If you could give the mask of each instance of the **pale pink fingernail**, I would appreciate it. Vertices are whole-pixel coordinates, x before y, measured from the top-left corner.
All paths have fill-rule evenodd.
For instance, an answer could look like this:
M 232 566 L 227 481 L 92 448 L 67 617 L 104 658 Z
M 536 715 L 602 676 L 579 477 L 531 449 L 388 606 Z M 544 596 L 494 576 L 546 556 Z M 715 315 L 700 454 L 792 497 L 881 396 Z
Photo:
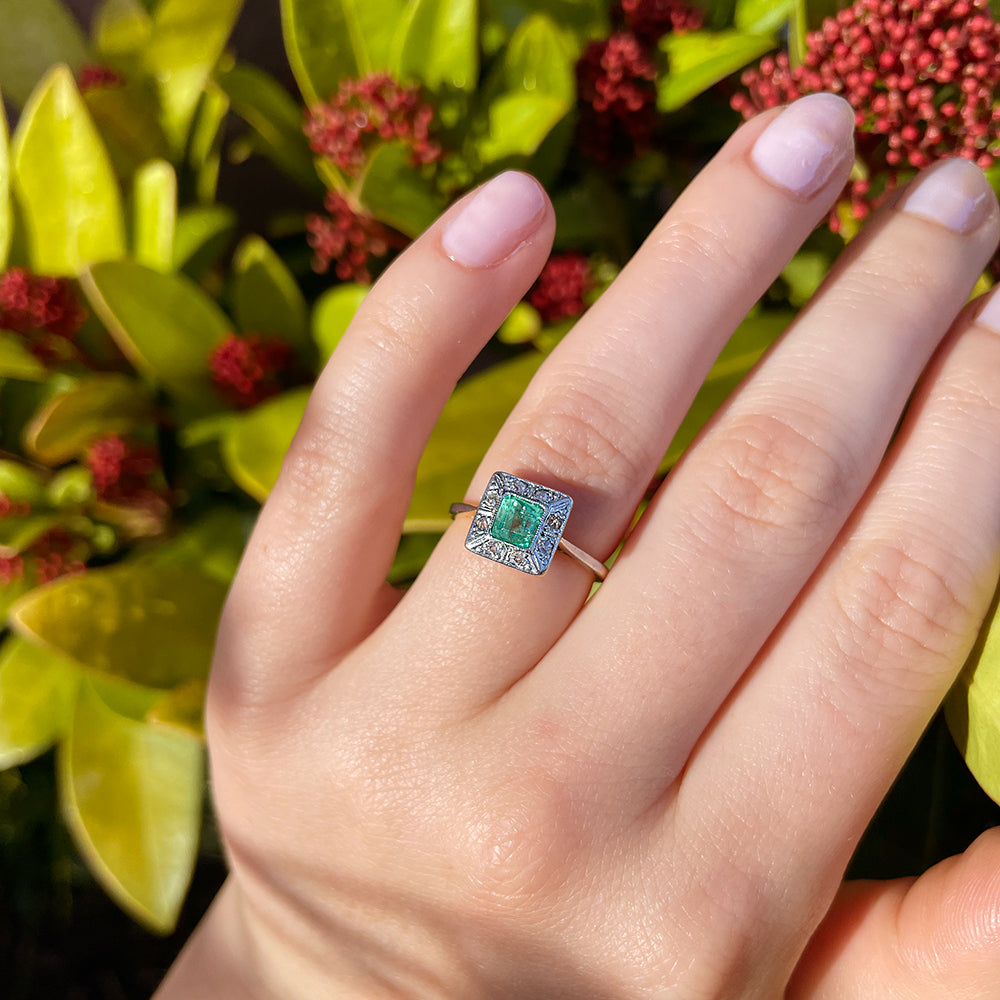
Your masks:
M 995 197 L 983 172 L 968 160 L 954 157 L 936 166 L 915 180 L 901 202 L 900 208 L 909 214 L 937 222 L 960 234 L 971 233 L 987 219 L 995 202 Z
M 482 187 L 447 226 L 441 237 L 443 249 L 454 261 L 468 267 L 485 267 L 499 262 L 507 257 L 535 231 L 546 203 L 545 195 L 538 183 L 528 175 L 514 171 L 508 171 L 497 176 Z
M 855 118 L 854 111 L 846 101 L 832 94 L 820 93 L 804 97 L 794 102 L 769 124 L 756 140 L 751 153 L 751 162 L 765 179 L 802 197 L 808 197 L 819 191 L 830 179 L 837 167 L 851 155 Z
M 976 322 L 988 328 L 994 332 L 1000 334 L 1000 290 L 992 294 L 976 318 Z

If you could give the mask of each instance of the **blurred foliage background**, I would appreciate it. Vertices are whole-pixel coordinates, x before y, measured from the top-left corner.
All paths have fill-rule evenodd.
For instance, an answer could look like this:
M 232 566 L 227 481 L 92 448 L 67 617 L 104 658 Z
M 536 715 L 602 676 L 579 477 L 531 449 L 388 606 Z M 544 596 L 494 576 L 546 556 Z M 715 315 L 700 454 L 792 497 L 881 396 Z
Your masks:
M 483 179 L 510 166 L 535 172 L 551 193 L 559 220 L 554 251 L 542 274 L 454 393 L 424 455 L 392 578 L 403 586 L 418 572 L 493 434 L 541 361 L 604 290 L 681 189 L 744 117 L 818 89 L 842 93 L 857 110 L 858 160 L 842 198 L 728 343 L 663 461 L 655 487 L 721 401 L 797 314 L 870 210 L 921 167 L 948 155 L 973 159 L 1000 187 L 1000 5 L 982 0 L 857 0 L 535 0 L 0 0 L 0 336 L 0 605 L 6 624 L 0 649 L 0 979 L 9 998 L 148 996 L 225 875 L 207 796 L 201 710 L 217 615 L 258 507 L 272 486 L 314 379 L 377 275 L 443 208 Z M 882 877 L 919 872 L 998 822 L 1000 790 L 1000 635 L 993 608 L 973 657 L 860 846 L 851 874 Z M 985 291 L 1000 273 L 996 260 L 977 286 Z

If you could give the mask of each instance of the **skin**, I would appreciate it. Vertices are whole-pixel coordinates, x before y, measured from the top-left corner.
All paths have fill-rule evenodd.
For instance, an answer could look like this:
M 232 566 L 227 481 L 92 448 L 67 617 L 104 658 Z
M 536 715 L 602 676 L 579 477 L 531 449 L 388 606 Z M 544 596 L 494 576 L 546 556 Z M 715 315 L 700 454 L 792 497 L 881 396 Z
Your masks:
M 889 204 L 852 243 L 816 298 L 724 406 L 662 488 L 592 601 L 588 573 L 562 555 L 536 580 L 466 552 L 464 522 L 451 527 L 405 596 L 385 584 L 421 450 L 454 383 L 545 263 L 555 224 L 546 200 L 511 253 L 490 266 L 462 266 L 441 242 L 463 201 L 406 251 L 376 285 L 323 374 L 246 553 L 221 623 L 207 714 L 215 802 L 232 869 L 228 882 L 156 997 L 215 998 L 666 998 L 670 1000 L 991 998 L 1000 996 L 1000 833 L 994 831 L 916 880 L 840 885 L 854 845 L 967 655 L 997 582 L 1000 542 L 1000 335 L 976 319 L 984 303 L 965 301 L 1000 236 L 992 195 L 981 223 L 963 234 Z M 485 457 L 467 495 L 475 499 L 497 468 L 565 490 L 576 502 L 567 537 L 600 559 L 613 552 L 692 397 L 731 331 L 834 202 L 852 164 L 852 147 L 842 140 L 828 181 L 806 198 L 778 187 L 756 172 L 749 151 L 776 111 L 744 125 L 684 193 L 620 277 L 547 360 Z M 963 183 L 985 196 L 986 183 L 970 165 Z M 918 379 L 900 434 L 892 434 Z

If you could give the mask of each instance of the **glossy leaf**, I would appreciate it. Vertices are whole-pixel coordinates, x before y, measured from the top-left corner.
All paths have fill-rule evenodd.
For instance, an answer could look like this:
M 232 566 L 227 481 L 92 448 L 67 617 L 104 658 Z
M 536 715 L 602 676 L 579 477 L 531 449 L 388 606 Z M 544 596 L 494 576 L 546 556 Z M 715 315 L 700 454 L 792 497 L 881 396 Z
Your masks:
M 668 71 L 657 81 L 659 111 L 668 112 L 678 109 L 715 84 L 746 66 L 777 45 L 773 35 L 749 34 L 731 30 L 719 32 L 697 31 L 666 34 L 660 43 L 660 49 L 668 56 Z
M 153 12 L 153 32 L 145 51 L 145 62 L 151 76 L 158 82 L 165 129 L 174 149 L 179 151 L 184 148 L 190 126 L 210 75 L 223 52 L 241 9 L 243 0 L 212 0 L 211 4 L 200 0 L 159 0 Z
M 324 364 L 330 357 L 343 336 L 358 309 L 370 290 L 369 286 L 348 283 L 338 285 L 325 292 L 316 303 L 312 315 L 312 334 L 320 352 L 321 360 Z
M 423 531 L 442 530 L 449 522 L 448 507 L 451 502 L 462 500 L 479 462 L 509 413 L 543 360 L 543 355 L 533 352 L 494 366 L 461 382 L 446 405 L 418 467 L 414 494 L 404 527 L 405 531 Z
M 224 91 L 212 85 L 202 95 L 192 127 L 188 145 L 188 161 L 195 174 L 195 194 L 199 201 L 206 204 L 212 203 L 216 198 L 221 165 L 224 127 L 226 117 L 229 111 L 229 100 Z
M 30 592 L 10 610 L 11 625 L 21 634 L 73 658 L 87 669 L 148 687 L 169 689 L 187 681 L 207 677 L 215 631 L 226 589 L 223 584 L 186 565 L 166 566 L 137 560 L 89 570 L 81 575 L 64 577 Z
M 447 205 L 447 200 L 419 168 L 412 165 L 410 151 L 403 143 L 393 142 L 382 145 L 371 157 L 362 184 L 360 199 L 364 206 L 379 220 L 414 238 L 422 233 L 441 213 Z
M 208 356 L 231 329 L 231 324 L 215 303 L 201 288 L 184 276 L 160 274 L 132 261 L 119 261 L 94 267 L 82 277 L 81 283 L 94 310 L 100 317 L 123 352 L 138 370 L 185 396 L 208 381 Z
M 134 181 L 134 256 L 137 262 L 155 270 L 167 272 L 173 270 L 173 257 L 177 212 L 177 178 L 173 167 L 165 160 L 152 160 L 143 166 L 136 174 Z
M 67 67 L 58 67 L 45 78 L 25 109 L 13 141 L 15 189 L 25 226 L 32 268 L 39 273 L 76 276 L 87 264 L 120 258 L 125 252 L 124 222 L 120 194 L 108 155 Z
M 237 218 L 233 209 L 223 205 L 193 206 L 180 211 L 177 220 L 174 250 L 174 269 L 182 272 L 197 281 L 210 271 L 224 254 L 230 244 L 237 225 Z
M 60 0 L 0 0 L 0 87 L 8 99 L 18 106 L 25 104 L 34 88 L 52 66 L 61 63 L 67 64 L 76 72 L 88 61 L 87 44 L 76 20 Z
M 61 737 L 68 728 L 81 675 L 76 665 L 57 653 L 14 636 L 7 639 L 0 648 L 0 770 L 25 763 L 44 751 Z
M 46 489 L 45 480 L 41 474 L 20 462 L 7 459 L 0 459 L 0 494 L 6 495 L 9 499 L 18 502 L 37 503 L 44 498 Z
M 245 238 L 236 249 L 233 261 L 233 308 L 237 323 L 242 331 L 277 336 L 293 345 L 301 357 L 311 360 L 314 350 L 309 330 L 308 307 L 295 279 L 282 260 L 262 238 L 253 235 Z
M 226 430 L 221 440 L 221 452 L 227 470 L 235 483 L 257 500 L 264 501 L 278 477 L 283 459 L 303 415 L 309 394 L 309 390 L 301 389 L 284 393 L 257 406 L 243 415 Z
M 218 84 L 228 96 L 233 110 L 255 131 L 258 140 L 257 147 L 266 155 L 286 174 L 308 190 L 321 192 L 322 188 L 313 161 L 313 157 L 302 129 L 303 117 L 301 108 L 286 90 L 275 79 L 255 66 L 239 64 L 217 78 Z
M 48 376 L 48 369 L 26 346 L 23 336 L 12 332 L 0 330 L 0 377 L 12 378 L 31 381 L 44 381 Z
M 479 71 L 478 7 L 477 0 L 411 0 L 400 23 L 393 66 L 396 75 L 402 80 L 417 79 L 433 90 L 443 87 L 469 91 L 475 88 Z
M 97 52 L 103 59 L 116 65 L 126 64 L 131 72 L 135 72 L 135 65 L 153 33 L 153 20 L 140 0 L 105 0 L 95 12 L 92 24 L 92 34 Z
M 122 434 L 153 415 L 153 401 L 141 383 L 127 376 L 113 373 L 102 373 L 84 377 L 71 389 L 50 399 L 38 412 L 24 432 L 25 447 L 32 456 L 45 464 L 58 465 L 80 455 L 95 438 L 110 434 Z
M 734 26 L 740 32 L 751 34 L 767 34 L 778 31 L 793 16 L 798 0 L 738 0 L 735 11 Z
M 484 165 L 488 166 L 512 157 L 525 157 L 534 154 L 556 126 L 567 115 L 571 105 L 560 98 L 542 94 L 524 93 L 509 93 L 500 95 L 490 103 L 488 110 L 488 134 L 476 143 L 477 156 Z
M 579 48 L 592 39 L 607 37 L 610 32 L 608 20 L 608 5 L 606 0 L 482 0 L 483 16 L 494 19 L 512 34 L 525 19 L 536 13 L 544 14 L 571 34 Z
M 973 775 L 994 801 L 1000 802 L 1000 615 L 998 611 L 999 591 L 971 654 L 945 703 L 946 718 L 957 745 Z
M 354 14 L 355 6 L 366 0 L 281 0 L 282 24 L 287 57 L 306 104 L 329 99 L 335 92 L 342 78 L 361 76 L 367 69 L 363 59 L 359 62 L 357 50 L 363 51 L 359 25 Z
M 199 742 L 179 732 L 129 719 L 113 711 L 87 684 L 81 690 L 68 736 L 59 749 L 59 790 L 63 814 L 91 870 L 116 902 L 150 929 L 166 934 L 174 927 L 194 867 L 201 821 L 203 785 L 203 751 Z
M 150 724 L 177 731 L 188 736 L 204 740 L 204 706 L 206 691 L 205 681 L 193 681 L 182 685 L 162 696 L 147 713 L 145 719 Z
M 710 418 L 770 345 L 778 338 L 795 316 L 789 312 L 773 311 L 753 314 L 738 327 L 717 359 L 676 434 L 661 465 L 662 472 L 674 465 Z
M 11 199 L 9 140 L 7 122 L 3 106 L 2 94 L 0 94 L 0 271 L 5 270 L 13 234 L 13 217 Z

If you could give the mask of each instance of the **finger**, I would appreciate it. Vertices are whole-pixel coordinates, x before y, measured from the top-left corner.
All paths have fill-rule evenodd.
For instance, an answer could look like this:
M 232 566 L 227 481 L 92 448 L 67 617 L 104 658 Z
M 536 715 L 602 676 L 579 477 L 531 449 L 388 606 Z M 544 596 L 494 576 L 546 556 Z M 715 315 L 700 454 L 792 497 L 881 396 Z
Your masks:
M 470 498 L 480 495 L 493 471 L 504 470 L 571 495 L 574 507 L 565 537 L 602 560 L 614 549 L 704 376 L 729 335 L 829 207 L 851 165 L 853 114 L 844 102 L 829 95 L 815 95 L 743 127 L 687 189 L 613 285 L 547 359 L 490 448 L 470 488 Z M 585 599 L 593 577 L 564 556 L 557 556 L 544 579 L 534 579 L 464 550 L 467 521 L 450 532 L 387 625 L 394 628 L 387 642 L 428 641 L 414 625 L 440 619 L 442 607 L 452 612 L 430 660 L 439 695 L 448 683 L 464 703 L 478 705 L 505 690 L 547 650 Z M 488 661 L 477 652 L 486 644 L 492 651 Z M 483 666 L 470 672 L 469 658 Z
M 676 777 L 705 726 L 810 577 L 873 476 L 917 378 L 965 300 L 997 244 L 997 205 L 982 172 L 956 159 L 925 174 L 900 204 L 853 242 L 833 274 L 776 348 L 763 360 L 666 483 L 619 559 L 609 580 L 568 631 L 544 668 L 529 679 L 517 702 L 545 705 L 544 711 L 586 718 L 608 740 L 608 766 L 649 776 L 648 794 L 655 799 Z M 953 213 L 936 220 L 925 217 L 928 203 Z
M 221 645 L 240 666 L 239 683 L 249 690 L 296 685 L 329 668 L 330 660 L 365 634 L 387 607 L 386 578 L 410 499 L 417 463 L 435 422 L 456 381 L 540 271 L 550 247 L 555 221 L 542 187 L 526 175 L 508 171 L 476 191 L 453 208 L 396 260 L 368 295 L 316 385 L 277 482 L 262 511 L 222 619 Z
M 706 733 L 687 766 L 668 822 L 725 826 L 761 889 L 761 925 L 794 935 L 813 918 L 818 900 L 834 891 L 858 838 L 968 655 L 995 588 L 1000 564 L 1000 469 L 995 460 L 1000 437 L 1000 297 L 994 296 L 971 327 L 966 312 L 931 368 L 879 478 L 793 610 Z M 780 915 L 764 920 L 765 897 L 783 885 Z
M 919 878 L 879 882 L 846 883 L 806 949 L 786 994 L 786 1000 L 935 1000 L 949 997 L 964 1000 L 998 1000 L 1000 989 L 1000 828 L 985 832 L 964 854 L 942 861 Z

